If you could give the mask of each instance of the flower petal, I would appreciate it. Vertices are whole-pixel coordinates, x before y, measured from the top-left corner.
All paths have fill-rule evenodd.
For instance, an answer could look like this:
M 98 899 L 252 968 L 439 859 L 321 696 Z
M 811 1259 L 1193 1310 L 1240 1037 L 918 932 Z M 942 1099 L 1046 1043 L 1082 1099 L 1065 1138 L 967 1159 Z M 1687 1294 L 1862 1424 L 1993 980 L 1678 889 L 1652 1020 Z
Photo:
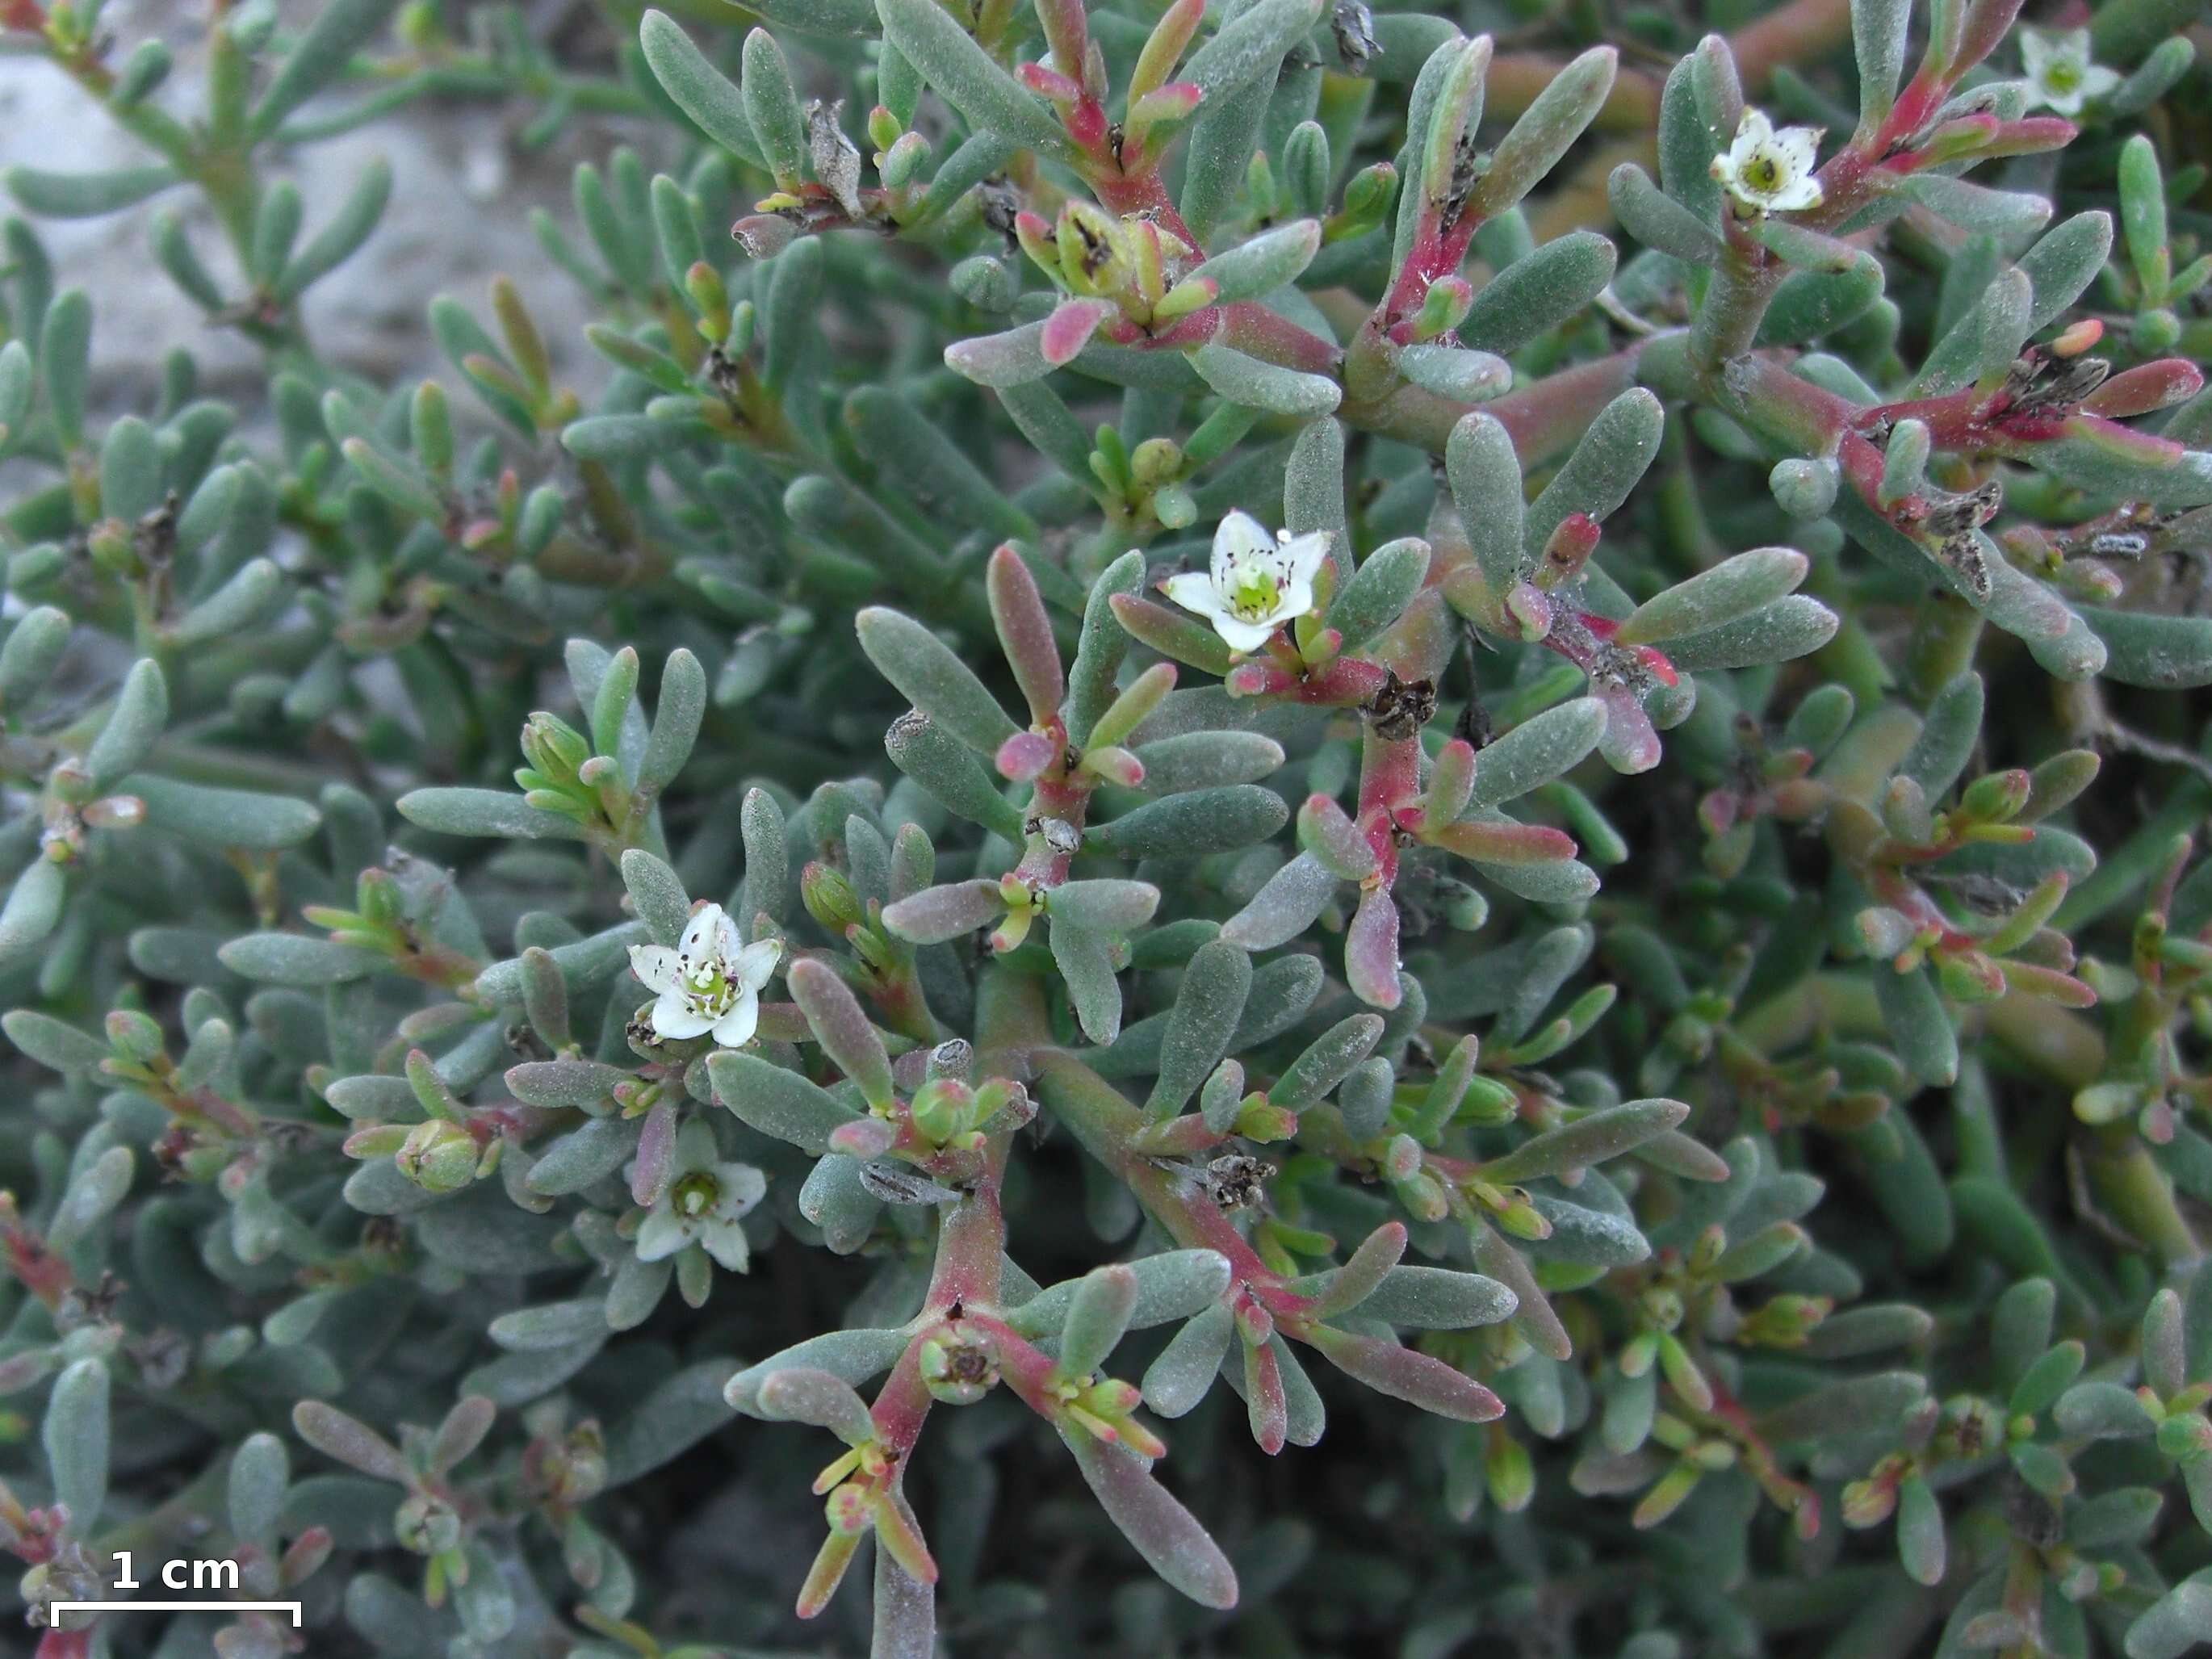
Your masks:
M 1816 165 L 1819 143 L 1824 130 L 1804 126 L 1793 126 L 1783 129 L 1774 135 L 1772 145 L 1793 175 L 1809 175 Z
M 638 1260 L 647 1262 L 665 1259 L 690 1243 L 690 1227 L 665 1200 L 652 1210 L 640 1227 L 634 1244 Z
M 720 906 L 709 903 L 700 906 L 691 915 L 680 939 L 678 950 L 689 963 L 696 965 L 714 951 L 718 927 L 724 915 Z
M 679 993 L 670 991 L 662 994 L 653 1006 L 649 1020 L 654 1031 L 664 1038 L 684 1040 L 704 1035 L 714 1024 L 713 1018 L 693 1013 Z
M 1217 613 L 1210 618 L 1216 633 L 1235 651 L 1251 652 L 1262 648 L 1275 632 L 1276 622 L 1273 619 L 1261 623 L 1248 623 L 1233 616 Z
M 730 977 L 746 990 L 756 993 L 767 985 L 782 954 L 782 941 L 771 938 L 760 940 L 735 952 L 728 963 L 726 970 Z
M 1273 612 L 1273 620 L 1279 623 L 1285 623 L 1309 614 L 1313 610 L 1315 597 L 1310 575 L 1294 575 L 1286 585 Z
M 1218 591 L 1226 591 L 1236 568 L 1249 559 L 1273 551 L 1275 544 L 1254 518 L 1241 510 L 1233 510 L 1221 520 L 1212 542 L 1210 566 L 1212 583 Z
M 1782 211 L 1798 211 L 1817 207 L 1823 198 L 1821 187 L 1816 178 L 1807 176 L 1791 179 L 1770 195 L 1765 203 L 1772 210 Z
M 2028 75 L 2039 82 L 2045 69 L 2055 54 L 2054 44 L 2042 31 L 2023 27 L 2020 31 L 2020 50 L 2023 65 Z
M 2086 67 L 2083 72 L 2081 89 L 2084 98 L 2097 98 L 2105 96 L 2119 86 L 2124 78 L 2118 71 L 2109 67 L 2093 64 Z
M 732 1223 L 727 1224 L 710 1224 L 703 1229 L 699 1242 L 715 1261 L 727 1271 L 742 1273 L 749 1271 L 749 1245 L 743 1228 Z
M 1162 585 L 1162 590 L 1170 599 L 1186 609 L 1209 617 L 1222 615 L 1224 607 L 1218 588 L 1218 578 L 1199 573 L 1187 572 L 1170 576 Z
M 759 1000 L 757 992 L 750 988 L 741 988 L 732 1006 L 712 1027 L 714 1037 L 718 1045 L 732 1048 L 743 1046 L 752 1038 L 758 1024 Z
M 735 1218 L 750 1212 L 763 1198 L 768 1181 L 763 1172 L 753 1165 L 735 1162 L 716 1164 L 714 1170 L 722 1198 L 714 1212 Z
M 1287 562 L 1287 580 L 1293 588 L 1310 583 L 1328 556 L 1331 540 L 1330 532 L 1314 532 L 1294 538 L 1282 547 L 1281 551 Z
M 629 957 L 632 971 L 637 979 L 651 989 L 665 993 L 675 989 L 679 981 L 678 956 L 675 950 L 658 945 L 635 945 L 629 947 Z
M 720 906 L 712 904 L 709 908 L 714 918 L 714 930 L 711 936 L 714 948 L 726 966 L 736 958 L 742 948 L 743 943 L 735 920 Z
M 1764 112 L 1755 106 L 1747 106 L 1742 112 L 1729 152 L 1729 159 L 1739 169 L 1771 140 L 1773 130 Z

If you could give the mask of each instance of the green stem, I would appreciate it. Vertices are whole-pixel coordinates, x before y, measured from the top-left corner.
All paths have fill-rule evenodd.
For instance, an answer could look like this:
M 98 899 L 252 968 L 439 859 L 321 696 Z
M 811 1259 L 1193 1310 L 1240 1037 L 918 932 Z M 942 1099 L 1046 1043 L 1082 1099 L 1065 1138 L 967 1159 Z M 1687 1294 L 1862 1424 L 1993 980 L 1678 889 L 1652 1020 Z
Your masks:
M 1717 266 L 1692 325 L 1689 351 L 1690 365 L 1702 394 L 1710 400 L 1732 404 L 1726 392 L 1725 369 L 1730 362 L 1750 353 L 1761 320 L 1781 276 L 1779 265 L 1753 264 L 1749 252 L 1741 246 L 1730 246 Z

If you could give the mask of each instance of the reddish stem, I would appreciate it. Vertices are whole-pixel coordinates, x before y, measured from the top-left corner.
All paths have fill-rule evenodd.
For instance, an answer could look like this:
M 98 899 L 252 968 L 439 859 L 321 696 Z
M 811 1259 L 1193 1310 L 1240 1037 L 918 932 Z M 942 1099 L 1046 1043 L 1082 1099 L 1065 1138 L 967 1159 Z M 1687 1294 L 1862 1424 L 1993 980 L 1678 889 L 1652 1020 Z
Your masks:
M 1369 726 L 1364 732 L 1357 820 L 1378 861 L 1381 885 L 1387 891 L 1394 879 L 1399 861 L 1395 827 L 1397 812 L 1410 805 L 1418 794 L 1420 747 L 1418 738 L 1386 738 Z

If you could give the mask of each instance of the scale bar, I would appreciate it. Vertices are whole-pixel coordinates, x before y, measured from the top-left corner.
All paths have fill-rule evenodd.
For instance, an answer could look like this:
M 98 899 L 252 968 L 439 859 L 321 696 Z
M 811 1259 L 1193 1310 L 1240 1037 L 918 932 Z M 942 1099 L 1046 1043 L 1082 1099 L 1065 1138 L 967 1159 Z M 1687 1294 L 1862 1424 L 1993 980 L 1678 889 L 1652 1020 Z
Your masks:
M 259 1611 L 289 1613 L 293 1627 L 302 1627 L 301 1602 L 297 1601 L 195 1601 L 100 1600 L 97 1601 L 58 1601 L 51 1606 L 56 1630 L 60 1628 L 63 1615 L 74 1611 L 104 1612 L 155 1611 L 212 1613 Z

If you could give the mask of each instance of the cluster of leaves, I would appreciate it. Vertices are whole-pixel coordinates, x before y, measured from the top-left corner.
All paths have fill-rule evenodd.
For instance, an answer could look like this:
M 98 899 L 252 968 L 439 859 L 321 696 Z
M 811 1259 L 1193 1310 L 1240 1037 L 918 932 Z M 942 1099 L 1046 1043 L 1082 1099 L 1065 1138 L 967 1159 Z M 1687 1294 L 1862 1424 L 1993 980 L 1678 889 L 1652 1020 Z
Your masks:
M 0 989 L 15 1104 L 0 1121 L 0 1392 L 21 1401 L 0 1511 L 40 1653 L 702 1656 L 803 1639 L 785 1607 L 882 1656 L 1195 1650 L 1240 1619 L 1285 1650 L 1450 1652 L 1480 1632 L 1536 1651 L 2175 1656 L 2212 1637 L 2211 866 L 2193 855 L 2212 795 L 2202 701 L 2211 678 L 2212 326 L 2191 5 L 2112 0 L 2065 37 L 2031 33 L 2009 0 L 1788 0 L 1722 37 L 1654 12 L 1594 44 L 1579 15 L 1510 34 L 1345 0 L 757 0 L 750 33 L 707 0 L 650 11 L 606 0 L 600 59 L 559 61 L 507 9 L 330 0 L 295 34 L 265 0 L 215 0 L 196 86 L 84 0 L 0 0 L 0 27 L 146 147 L 141 167 L 5 174 L 29 215 L 149 214 L 155 264 L 267 362 L 264 401 L 211 399 L 180 346 L 143 414 L 106 410 L 88 369 L 94 307 L 13 218 L 1 278 Z M 380 161 L 327 204 L 282 177 L 287 149 L 435 100 L 496 98 L 535 143 L 583 109 L 637 118 L 646 138 L 575 173 L 573 220 L 537 219 L 546 266 L 428 308 L 453 384 L 369 385 L 318 354 L 301 301 L 373 237 L 392 186 Z M 119 1552 L 231 1559 L 252 1596 L 301 1598 L 307 1623 L 53 1613 L 110 1589 Z M 591 386 L 530 307 L 556 281 L 587 296 Z M 837 1593 L 866 1548 L 874 1594 Z

